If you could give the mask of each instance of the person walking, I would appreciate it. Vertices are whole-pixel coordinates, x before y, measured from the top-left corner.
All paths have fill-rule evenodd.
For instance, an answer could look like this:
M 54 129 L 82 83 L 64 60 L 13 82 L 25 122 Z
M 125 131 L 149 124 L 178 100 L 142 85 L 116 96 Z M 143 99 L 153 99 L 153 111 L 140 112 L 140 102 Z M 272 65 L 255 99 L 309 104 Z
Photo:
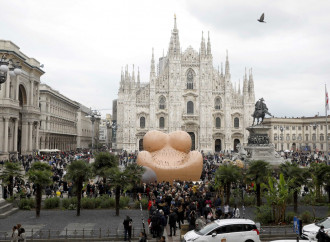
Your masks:
M 169 218 L 170 232 L 170 236 L 169 234 L 170 238 L 172 235 L 172 231 L 173 233 L 173 235 L 176 236 L 176 222 L 178 218 L 177 214 L 171 209 L 170 212 Z
M 127 237 L 129 242 L 130 241 L 131 241 L 132 224 L 132 219 L 128 216 L 126 216 L 126 218 L 123 223 L 124 227 L 124 241 L 127 241 Z
M 318 242 L 329 242 L 330 240 L 330 239 L 329 235 L 326 234 L 324 228 L 324 227 L 322 224 L 316 236 Z
M 12 231 L 11 242 L 18 242 L 18 231 L 17 226 L 14 226 L 12 229 Z

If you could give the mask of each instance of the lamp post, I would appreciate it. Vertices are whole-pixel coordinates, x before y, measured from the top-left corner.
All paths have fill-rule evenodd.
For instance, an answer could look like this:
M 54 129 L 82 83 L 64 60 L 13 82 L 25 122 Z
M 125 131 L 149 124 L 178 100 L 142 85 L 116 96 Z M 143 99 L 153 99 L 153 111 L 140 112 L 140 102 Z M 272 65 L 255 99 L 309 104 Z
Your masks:
M 17 75 L 20 75 L 22 71 L 21 70 L 22 66 L 21 68 L 20 62 L 15 59 L 8 59 L 7 57 L 7 53 L 0 53 L 1 56 L 0 61 L 0 91 L 1 89 L 1 84 L 5 83 L 7 79 L 7 75 L 9 70 L 9 75 L 13 77 Z
M 91 113 L 86 117 L 90 117 L 90 119 L 92 123 L 92 146 L 91 153 L 93 156 L 94 142 L 94 124 L 97 118 L 99 118 L 100 114 L 96 111 L 98 110 L 91 110 Z

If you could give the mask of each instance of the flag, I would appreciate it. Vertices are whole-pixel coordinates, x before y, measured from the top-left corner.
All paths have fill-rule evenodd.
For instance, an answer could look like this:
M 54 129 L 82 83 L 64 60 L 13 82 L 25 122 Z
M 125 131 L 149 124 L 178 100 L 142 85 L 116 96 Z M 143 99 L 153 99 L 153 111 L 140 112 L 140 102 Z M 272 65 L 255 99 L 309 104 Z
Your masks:
M 329 99 L 327 89 L 325 85 L 325 104 L 326 110 L 329 110 Z

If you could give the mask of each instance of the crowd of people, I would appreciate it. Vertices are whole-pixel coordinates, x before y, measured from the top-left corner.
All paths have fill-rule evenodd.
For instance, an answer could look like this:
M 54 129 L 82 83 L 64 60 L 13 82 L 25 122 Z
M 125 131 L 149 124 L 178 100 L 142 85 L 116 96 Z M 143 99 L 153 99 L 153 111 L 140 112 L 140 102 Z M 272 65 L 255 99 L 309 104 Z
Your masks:
M 26 241 L 26 237 L 25 230 L 22 226 L 21 224 L 14 225 L 12 229 L 11 242 L 24 242 Z

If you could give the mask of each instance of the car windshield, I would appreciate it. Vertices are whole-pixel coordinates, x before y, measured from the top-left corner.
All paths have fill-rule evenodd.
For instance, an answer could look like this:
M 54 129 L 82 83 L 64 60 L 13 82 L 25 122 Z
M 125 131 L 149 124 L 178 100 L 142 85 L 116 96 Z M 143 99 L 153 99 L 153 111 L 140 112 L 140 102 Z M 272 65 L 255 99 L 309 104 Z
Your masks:
M 217 223 L 213 222 L 209 224 L 208 224 L 201 229 L 199 231 L 195 230 L 196 233 L 200 235 L 204 235 L 208 233 L 213 230 L 219 226 Z
M 316 223 L 316 225 L 320 227 L 322 225 L 323 225 L 325 229 L 329 229 L 330 227 L 330 219 L 328 218 L 326 218 Z

